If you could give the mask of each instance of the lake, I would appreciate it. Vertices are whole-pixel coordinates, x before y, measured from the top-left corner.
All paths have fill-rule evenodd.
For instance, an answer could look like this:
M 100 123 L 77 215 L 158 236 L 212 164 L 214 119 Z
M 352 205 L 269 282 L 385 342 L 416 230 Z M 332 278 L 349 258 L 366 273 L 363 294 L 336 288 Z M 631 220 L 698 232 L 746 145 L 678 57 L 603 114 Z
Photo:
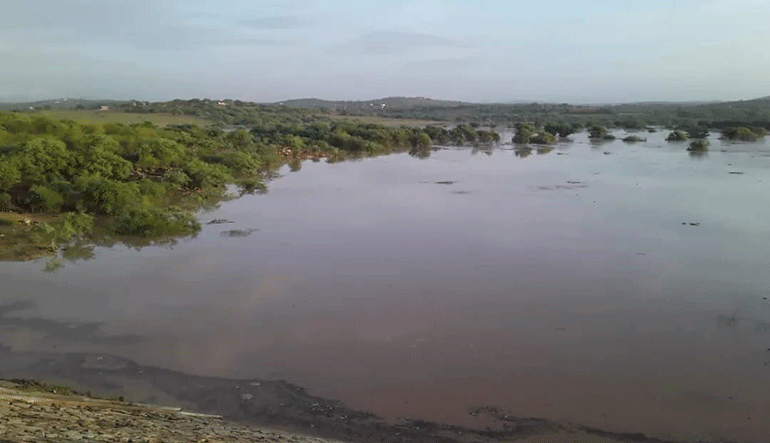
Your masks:
M 201 214 L 203 223 L 222 218 L 233 223 L 205 225 L 200 234 L 171 246 L 95 248 L 95 259 L 68 264 L 55 272 L 41 272 L 46 262 L 0 263 L 1 292 L 0 342 L 14 352 L 102 352 L 192 374 L 223 377 L 283 379 L 307 388 L 310 394 L 336 399 L 395 421 L 407 417 L 471 426 L 478 424 L 469 407 L 496 406 L 519 416 L 578 423 L 618 432 L 640 432 L 661 439 L 759 441 L 770 435 L 770 196 L 770 143 L 726 143 L 712 137 L 710 153 L 692 156 L 685 144 L 665 143 L 662 130 L 641 143 L 592 143 L 581 133 L 551 149 L 518 150 L 507 144 L 490 150 L 442 146 L 425 159 L 399 154 L 339 163 L 305 162 L 297 173 L 284 167 L 265 195 L 248 195 Z

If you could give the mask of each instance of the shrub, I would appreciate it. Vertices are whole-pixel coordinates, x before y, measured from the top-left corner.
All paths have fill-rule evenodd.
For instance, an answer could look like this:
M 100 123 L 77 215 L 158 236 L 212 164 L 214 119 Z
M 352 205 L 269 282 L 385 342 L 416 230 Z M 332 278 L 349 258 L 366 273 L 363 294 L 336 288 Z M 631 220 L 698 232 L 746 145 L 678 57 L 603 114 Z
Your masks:
M 690 151 L 707 151 L 708 149 L 709 143 L 707 140 L 703 139 L 696 139 L 691 142 L 687 150 Z
M 696 126 L 698 127 L 692 127 L 687 130 L 687 134 L 689 138 L 698 139 L 706 139 L 709 135 L 709 131 L 707 127 Z
M 172 140 L 157 138 L 153 138 L 140 143 L 137 149 L 138 153 L 138 160 L 137 164 L 142 167 L 156 168 L 170 166 L 178 164 L 182 160 L 185 151 L 183 146 Z
M 225 185 L 232 178 L 224 165 L 209 164 L 197 159 L 193 159 L 185 165 L 183 169 L 185 174 L 190 178 L 190 187 L 202 189 L 209 187 L 217 187 Z
M 58 212 L 62 209 L 65 199 L 60 193 L 44 185 L 34 185 L 29 191 L 26 199 L 28 204 L 33 211 L 42 211 L 52 213 Z
M 6 193 L 0 193 L 0 212 L 6 212 L 10 210 L 11 208 L 12 200 L 10 195 Z
M 66 146 L 62 141 L 50 138 L 36 138 L 26 143 L 19 154 L 18 161 L 18 165 L 21 172 L 22 181 L 31 184 L 42 184 L 67 178 L 72 164 L 72 154 L 67 150 Z
M 14 184 L 18 183 L 21 179 L 21 173 L 17 165 L 12 156 L 4 156 L 0 158 L 0 189 L 8 189 L 12 188 Z
M 516 133 L 512 139 L 513 143 L 525 144 L 530 142 L 536 131 L 536 129 L 534 125 L 530 123 L 516 123 Z
M 178 190 L 183 188 L 187 186 L 191 181 L 190 177 L 184 172 L 178 169 L 174 169 L 167 172 L 163 175 L 163 182 L 166 183 L 168 189 L 174 190 Z
M 629 135 L 623 139 L 624 142 L 629 143 L 643 142 L 647 140 L 635 135 Z
M 138 185 L 139 191 L 141 195 L 155 198 L 160 197 L 166 193 L 166 188 L 163 183 L 149 179 L 146 178 L 139 180 L 135 183 Z
M 600 125 L 594 125 L 589 128 L 589 138 L 596 140 L 615 140 L 616 137 L 609 133 L 608 129 Z
M 122 212 L 130 206 L 139 204 L 141 200 L 141 195 L 139 186 L 135 183 L 120 182 L 95 176 L 80 177 L 76 183 L 76 187 L 80 194 L 80 198 L 78 202 L 78 209 L 93 213 L 117 214 Z
M 670 142 L 679 142 L 688 140 L 688 136 L 686 132 L 680 130 L 676 130 L 672 132 L 667 136 L 666 140 Z
M 109 136 L 99 135 L 89 136 L 81 148 L 75 150 L 75 154 L 73 158 L 73 167 L 77 171 L 77 175 L 99 175 L 106 178 L 125 180 L 130 174 L 132 167 L 131 163 L 121 157 L 117 153 L 120 148 L 118 143 Z
M 255 172 L 261 168 L 261 160 L 258 154 L 254 153 L 249 153 L 241 151 L 233 152 L 224 154 L 222 158 L 222 162 L 228 169 L 234 173 L 239 174 L 250 172 Z
M 548 132 L 541 132 L 531 137 L 530 141 L 531 143 L 540 144 L 546 145 L 555 143 L 556 139 L 554 135 Z
M 751 141 L 755 141 L 765 136 L 765 129 L 753 130 L 746 127 L 740 127 L 738 128 L 728 128 L 722 131 L 722 138 L 730 140 Z

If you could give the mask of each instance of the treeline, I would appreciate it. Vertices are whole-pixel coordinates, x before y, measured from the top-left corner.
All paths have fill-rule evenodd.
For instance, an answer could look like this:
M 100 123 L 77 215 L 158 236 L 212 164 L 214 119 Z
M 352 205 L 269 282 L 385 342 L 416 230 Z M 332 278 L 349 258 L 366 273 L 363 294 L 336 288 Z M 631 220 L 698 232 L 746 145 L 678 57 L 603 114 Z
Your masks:
M 113 109 L 126 112 L 135 113 L 182 115 L 194 116 L 227 126 L 248 126 L 267 123 L 278 124 L 308 124 L 317 120 L 319 114 L 316 110 L 273 106 L 235 100 L 222 101 L 206 99 L 192 99 L 190 100 L 176 100 L 165 102 L 132 101 L 119 103 L 112 106 Z
M 412 128 L 404 126 L 396 128 L 392 128 L 374 124 L 367 124 L 339 121 L 317 121 L 308 125 L 263 124 L 255 125 L 251 131 L 257 140 L 266 143 L 273 143 L 295 149 L 308 149 L 312 151 L 331 152 L 334 158 L 342 151 L 349 154 L 374 154 L 387 153 L 400 149 L 429 149 L 432 144 L 450 144 L 457 145 L 498 142 L 501 138 L 497 132 L 478 129 L 468 125 L 460 125 L 450 129 L 437 126 L 429 126 L 422 128 Z

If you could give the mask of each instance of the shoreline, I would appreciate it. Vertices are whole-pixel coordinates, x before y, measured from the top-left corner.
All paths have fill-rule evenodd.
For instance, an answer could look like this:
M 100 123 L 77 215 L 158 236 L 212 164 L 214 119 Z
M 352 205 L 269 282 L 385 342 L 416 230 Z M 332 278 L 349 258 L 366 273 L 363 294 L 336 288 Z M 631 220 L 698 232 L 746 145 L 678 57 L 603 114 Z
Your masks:
M 489 406 L 469 409 L 469 414 L 488 424 L 482 428 L 464 427 L 408 418 L 398 422 L 389 422 L 371 413 L 352 409 L 340 402 L 309 395 L 303 388 L 284 381 L 268 380 L 241 380 L 199 376 L 138 364 L 124 358 L 100 354 L 15 353 L 0 349 L 0 377 L 6 379 L 26 377 L 45 382 L 65 385 L 82 392 L 88 391 L 104 398 L 125 398 L 133 407 L 160 408 L 168 414 L 191 411 L 184 416 L 205 420 L 218 415 L 240 432 L 245 427 L 254 431 L 274 429 L 297 438 L 319 438 L 351 442 L 371 441 L 401 443 L 451 443 L 505 441 L 535 442 L 540 441 L 565 441 L 615 443 L 633 441 L 639 443 L 670 443 L 664 440 L 639 434 L 614 432 L 567 423 L 560 423 L 543 419 L 514 417 L 497 407 Z M 113 400 L 112 404 L 128 404 Z M 318 442 L 320 440 L 293 440 Z

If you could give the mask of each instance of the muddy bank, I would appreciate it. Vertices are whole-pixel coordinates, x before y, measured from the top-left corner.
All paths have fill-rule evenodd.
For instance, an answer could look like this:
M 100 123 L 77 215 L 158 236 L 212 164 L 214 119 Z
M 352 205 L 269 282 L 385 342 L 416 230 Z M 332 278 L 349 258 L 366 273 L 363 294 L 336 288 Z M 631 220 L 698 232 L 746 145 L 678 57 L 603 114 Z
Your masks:
M 270 431 L 225 421 L 221 417 L 191 413 L 172 408 L 140 405 L 111 400 L 95 399 L 71 393 L 63 393 L 68 389 L 28 389 L 40 387 L 24 381 L 20 384 L 0 381 L 0 442 L 28 441 L 57 443 L 82 441 L 121 442 L 230 442 L 333 443 L 315 438 L 283 432 Z
M 143 366 L 122 358 L 99 354 L 14 353 L 7 350 L 0 351 L 0 378 L 25 377 L 68 385 L 82 392 L 88 391 L 95 395 L 114 398 L 123 397 L 129 402 L 160 405 L 181 408 L 199 413 L 220 415 L 230 421 L 352 442 L 373 441 L 398 443 L 517 441 L 563 441 L 660 443 L 664 441 L 638 434 L 619 434 L 577 425 L 532 418 L 513 417 L 500 408 L 491 406 L 472 408 L 467 412 L 486 424 L 478 428 L 454 426 L 408 418 L 395 422 L 388 422 L 368 412 L 351 409 L 340 402 L 310 395 L 301 387 L 282 381 L 256 380 L 241 380 L 196 376 L 149 366 Z

